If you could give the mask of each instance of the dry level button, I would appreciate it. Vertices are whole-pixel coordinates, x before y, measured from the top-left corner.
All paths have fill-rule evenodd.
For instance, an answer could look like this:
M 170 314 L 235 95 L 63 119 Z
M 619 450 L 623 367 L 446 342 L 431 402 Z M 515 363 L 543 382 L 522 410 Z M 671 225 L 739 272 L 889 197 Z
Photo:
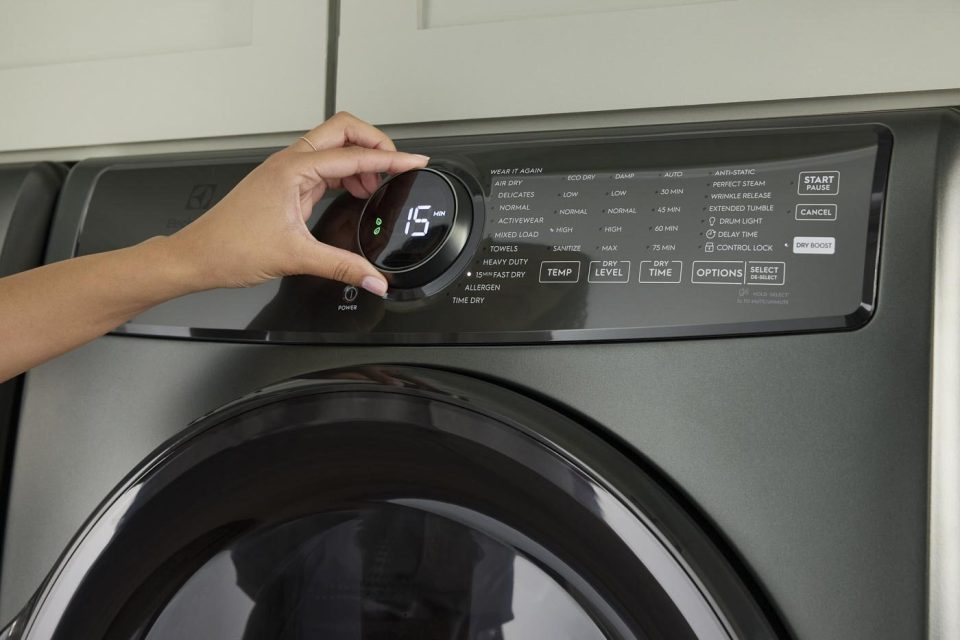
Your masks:
M 545 261 L 540 264 L 539 283 L 575 283 L 579 281 L 581 263 L 578 261 Z
M 617 261 L 606 260 L 602 261 L 591 261 L 589 265 L 588 282 L 593 283 L 625 283 L 629 282 L 631 267 L 631 261 Z
M 781 285 L 785 284 L 785 262 L 778 262 L 750 261 L 747 266 L 747 273 L 746 284 L 751 285 Z
M 641 261 L 639 283 L 681 283 L 683 261 L 651 260 L 649 261 Z

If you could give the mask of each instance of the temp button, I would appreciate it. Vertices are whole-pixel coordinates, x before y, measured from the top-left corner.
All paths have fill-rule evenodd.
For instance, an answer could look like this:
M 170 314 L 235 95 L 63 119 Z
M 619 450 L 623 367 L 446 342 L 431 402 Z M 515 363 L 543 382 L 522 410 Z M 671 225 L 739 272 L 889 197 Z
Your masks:
M 539 283 L 575 283 L 579 281 L 581 263 L 578 261 L 545 261 L 540 264 Z
M 593 283 L 628 283 L 630 278 L 631 265 L 630 261 L 608 261 L 591 261 L 589 265 L 588 282 Z

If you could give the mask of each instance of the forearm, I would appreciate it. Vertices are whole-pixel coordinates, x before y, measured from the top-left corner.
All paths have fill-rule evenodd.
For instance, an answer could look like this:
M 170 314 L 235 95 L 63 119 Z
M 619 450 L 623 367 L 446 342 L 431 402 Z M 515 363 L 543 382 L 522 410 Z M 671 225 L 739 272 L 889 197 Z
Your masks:
M 381 173 L 394 174 L 426 166 L 429 157 L 398 152 L 388 137 L 370 125 L 342 112 L 313 130 L 257 167 L 205 214 L 172 236 L 154 238 L 134 247 L 64 261 L 0 280 L 0 382 L 97 337 L 153 306 L 182 295 L 210 288 L 252 286 L 287 275 L 307 275 L 340 280 L 382 296 L 387 292 L 387 280 L 363 256 L 319 242 L 305 225 L 315 206 L 329 188 L 344 188 L 357 198 L 369 198 L 379 184 Z
M 191 262 L 175 254 L 176 248 L 168 238 L 155 238 L 130 248 L 82 257 L 49 265 L 0 280 L 0 381 L 8 379 L 30 368 L 100 336 L 154 305 L 197 290 L 199 278 L 189 270 Z

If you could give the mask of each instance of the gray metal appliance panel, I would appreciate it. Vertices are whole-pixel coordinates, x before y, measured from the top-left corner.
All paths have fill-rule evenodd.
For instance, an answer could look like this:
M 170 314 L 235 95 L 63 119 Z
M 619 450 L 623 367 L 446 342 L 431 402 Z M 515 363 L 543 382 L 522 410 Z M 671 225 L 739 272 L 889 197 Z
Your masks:
M 934 221 L 935 154 L 940 127 L 958 125 L 948 112 L 823 119 L 816 122 L 879 122 L 891 128 L 895 139 L 884 232 L 876 316 L 864 328 L 853 332 L 640 343 L 493 347 L 363 347 L 247 345 L 108 336 L 28 374 L 21 433 L 18 441 L 0 596 L 0 618 L 9 619 L 31 594 L 84 518 L 134 464 L 192 419 L 236 397 L 289 376 L 334 366 L 381 362 L 435 364 L 494 377 L 588 416 L 644 455 L 678 485 L 723 532 L 761 582 L 798 638 L 920 639 L 925 630 L 931 263 Z

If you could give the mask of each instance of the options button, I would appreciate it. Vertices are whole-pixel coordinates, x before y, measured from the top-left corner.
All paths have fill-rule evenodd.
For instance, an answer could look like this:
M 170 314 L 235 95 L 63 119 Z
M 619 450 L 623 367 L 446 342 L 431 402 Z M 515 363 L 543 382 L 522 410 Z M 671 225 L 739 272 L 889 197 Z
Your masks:
M 540 264 L 539 283 L 575 283 L 579 281 L 581 263 L 578 261 L 545 261 Z
M 740 261 L 694 261 L 692 267 L 691 282 L 699 284 L 731 284 L 735 285 L 744 283 L 745 273 L 744 262 Z
M 591 261 L 589 265 L 588 282 L 593 283 L 625 283 L 629 282 L 631 267 L 631 261 Z
M 752 261 L 748 263 L 746 284 L 751 285 L 783 285 L 785 282 L 785 262 L 772 262 Z
M 650 261 L 641 261 L 639 283 L 681 283 L 683 261 L 650 260 Z

